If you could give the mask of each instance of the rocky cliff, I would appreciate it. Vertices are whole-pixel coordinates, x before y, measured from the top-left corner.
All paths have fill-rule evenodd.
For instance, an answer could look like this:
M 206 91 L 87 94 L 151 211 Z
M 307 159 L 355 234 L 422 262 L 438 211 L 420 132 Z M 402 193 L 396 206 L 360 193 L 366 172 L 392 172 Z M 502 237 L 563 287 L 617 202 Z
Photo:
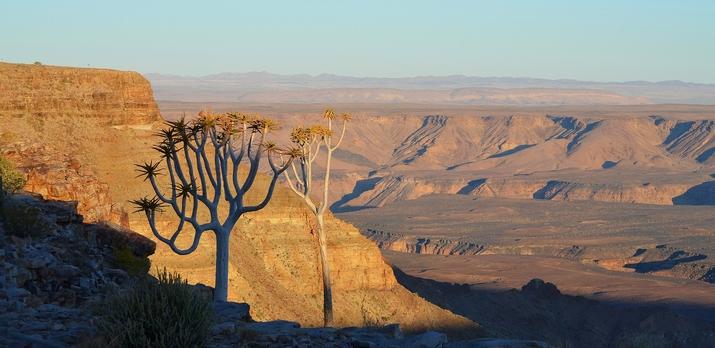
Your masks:
M 153 100 L 136 109 L 124 108 L 120 119 L 101 112 L 108 104 L 100 100 L 94 106 L 89 99 L 82 99 L 91 106 L 85 108 L 60 108 L 71 104 L 51 100 L 41 109 L 37 103 L 4 103 L 0 118 L 0 143 L 4 153 L 13 158 L 31 178 L 26 189 L 51 197 L 76 200 L 82 214 L 102 220 L 132 199 L 148 194 L 152 190 L 135 177 L 134 164 L 157 157 L 151 146 L 157 123 L 139 124 L 153 121 L 155 113 Z M 233 236 L 231 251 L 230 290 L 231 299 L 250 303 L 253 318 L 263 320 L 282 319 L 293 320 L 305 325 L 321 325 L 322 290 L 319 281 L 316 242 L 301 202 L 294 198 L 287 189 L 279 189 L 272 204 L 260 213 L 244 216 Z M 391 268 L 383 261 L 379 250 L 353 227 L 339 220 L 330 218 L 330 259 L 335 286 L 334 296 L 337 325 L 375 325 L 399 321 L 407 332 L 433 328 L 448 330 L 477 327 L 471 321 L 435 306 L 407 290 L 396 282 Z M 138 86 L 114 84 L 116 78 L 133 75 L 129 73 L 80 69 L 27 66 L 4 66 L 4 80 L 31 81 L 19 89 L 33 91 L 44 86 L 64 85 L 65 73 L 44 75 L 47 81 L 32 82 L 27 76 L 40 76 L 42 69 L 59 69 L 77 80 L 67 80 L 66 95 L 76 96 L 74 89 L 83 90 L 95 86 L 123 86 L 131 90 L 140 89 L 145 80 L 138 78 Z M 192 282 L 213 283 L 214 242 L 210 234 L 206 234 L 198 251 L 190 256 L 177 256 L 161 243 L 152 259 L 153 267 L 164 267 L 178 271 Z M 142 215 L 133 214 L 121 221 L 152 239 Z M 123 95 L 118 88 L 107 95 Z M 262 179 L 254 185 L 262 188 L 266 184 Z M 85 110 L 98 110 L 94 114 Z
M 12 64 L 0 62 L 0 117 L 19 117 L 27 115 L 34 117 L 40 122 L 46 118 L 70 115 L 75 117 L 100 119 L 111 124 L 143 124 L 159 120 L 159 114 L 149 82 L 138 73 L 103 69 L 86 69 L 38 65 Z
M 77 206 L 77 210 L 85 220 L 90 222 L 109 221 L 128 227 L 128 216 L 120 206 L 113 204 L 107 184 L 98 180 L 95 173 L 87 166 L 82 165 L 74 156 L 58 151 L 49 145 L 18 142 L 4 146 L 0 152 L 5 157 L 16 163 L 18 170 L 26 175 L 27 180 L 24 190 L 42 195 L 46 199 L 74 202 Z
M 108 292 L 125 288 L 131 283 L 127 260 L 143 260 L 143 264 L 149 266 L 145 257 L 154 252 L 155 246 L 154 242 L 133 232 L 105 224 L 85 224 L 72 202 L 50 201 L 27 195 L 18 195 L 3 200 L 0 205 L 0 324 L 0 347 L 54 347 L 77 346 L 84 340 L 96 334 L 96 322 L 92 309 Z
M 128 227 L 127 214 L 112 199 L 108 183 L 98 178 L 97 172 L 106 161 L 105 169 L 114 171 L 111 165 L 114 152 L 122 152 L 121 144 L 126 140 L 117 127 L 144 127 L 161 119 L 148 81 L 137 73 L 102 69 L 92 69 L 0 63 L 0 153 L 15 162 L 28 179 L 25 189 L 50 199 L 76 202 L 78 211 L 86 221 L 110 221 Z

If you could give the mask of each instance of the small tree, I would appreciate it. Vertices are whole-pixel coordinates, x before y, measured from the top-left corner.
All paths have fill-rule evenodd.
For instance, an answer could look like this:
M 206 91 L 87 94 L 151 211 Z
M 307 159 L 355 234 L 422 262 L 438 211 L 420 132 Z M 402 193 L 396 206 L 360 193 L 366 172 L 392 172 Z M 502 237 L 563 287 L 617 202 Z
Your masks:
M 242 214 L 257 211 L 265 207 L 271 198 L 278 178 L 289 166 L 293 158 L 293 152 L 279 150 L 274 143 L 265 141 L 266 135 L 277 126 L 269 119 L 249 117 L 236 113 L 218 115 L 202 112 L 197 120 L 190 122 L 182 120 L 166 123 L 168 127 L 157 133 L 161 140 L 154 148 L 162 155 L 162 161 L 138 164 L 140 176 L 151 183 L 155 196 L 131 201 L 138 207 L 137 212 L 143 211 L 146 215 L 150 228 L 157 239 L 166 244 L 177 254 L 186 255 L 195 251 L 204 232 L 212 231 L 216 238 L 216 267 L 214 300 L 227 301 L 228 289 L 229 240 L 231 232 Z M 272 172 L 272 177 L 263 200 L 255 205 L 245 205 L 244 198 L 254 184 L 264 153 Z M 156 212 L 168 206 L 178 218 L 178 226 L 168 238 L 159 232 L 156 225 Z M 193 241 L 189 247 L 184 249 L 177 246 L 177 240 L 187 223 L 194 232 Z M 163 193 L 156 178 L 162 171 L 159 166 L 163 163 L 170 181 L 169 193 Z M 275 164 L 273 156 L 276 152 L 291 157 L 279 165 Z M 208 211 L 208 221 L 199 222 L 199 209 Z M 243 174 L 243 164 L 247 161 L 247 170 Z
M 340 145 L 345 134 L 347 122 L 351 119 L 349 114 L 342 114 L 342 128 L 337 142 L 333 143 L 333 120 L 337 117 L 334 109 L 327 109 L 324 113 L 324 118 L 327 122 L 327 127 L 318 125 L 306 128 L 295 128 L 291 134 L 291 139 L 298 147 L 297 155 L 299 165 L 296 169 L 295 161 L 291 163 L 293 178 L 290 173 L 286 172 L 287 183 L 292 190 L 303 199 L 310 210 L 315 216 L 318 223 L 318 238 L 320 254 L 320 259 L 323 276 L 324 312 L 324 326 L 331 326 L 333 322 L 332 297 L 332 289 L 330 279 L 330 273 L 328 261 L 324 216 L 328 206 L 329 184 L 332 154 Z M 325 170 L 323 180 L 322 198 L 316 202 L 311 196 L 312 188 L 313 164 L 321 151 L 321 146 L 325 146 Z
M 0 196 L 11 195 L 15 193 L 19 190 L 23 188 L 26 182 L 24 175 L 17 170 L 14 164 L 5 158 L 0 155 L 0 192 Z

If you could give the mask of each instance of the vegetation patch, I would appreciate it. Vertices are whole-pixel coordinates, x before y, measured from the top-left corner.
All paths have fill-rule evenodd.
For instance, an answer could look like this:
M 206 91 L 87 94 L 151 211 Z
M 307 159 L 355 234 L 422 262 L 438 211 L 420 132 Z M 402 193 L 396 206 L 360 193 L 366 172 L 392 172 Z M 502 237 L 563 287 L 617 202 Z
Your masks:
M 148 276 L 140 278 L 135 285 L 125 291 L 109 297 L 100 309 L 99 329 L 110 347 L 154 347 L 158 348 L 181 347 L 202 347 L 208 337 L 213 320 L 213 310 L 211 300 L 193 289 L 178 273 L 171 273 L 164 270 L 157 272 L 156 279 Z
M 24 238 L 28 237 L 37 238 L 42 238 L 55 232 L 57 228 L 56 224 L 43 214 L 41 209 L 29 203 L 17 198 L 4 199 L 0 211 L 0 215 L 4 224 L 6 233 L 18 237 Z
M 26 182 L 24 175 L 17 170 L 14 164 L 5 158 L 0 155 L 0 188 L 2 192 L 0 193 L 3 197 L 9 195 L 11 195 L 22 189 Z
M 113 256 L 115 265 L 124 270 L 129 274 L 134 276 L 147 274 L 150 267 L 150 262 L 148 258 L 135 255 L 129 246 L 121 246 L 113 250 Z

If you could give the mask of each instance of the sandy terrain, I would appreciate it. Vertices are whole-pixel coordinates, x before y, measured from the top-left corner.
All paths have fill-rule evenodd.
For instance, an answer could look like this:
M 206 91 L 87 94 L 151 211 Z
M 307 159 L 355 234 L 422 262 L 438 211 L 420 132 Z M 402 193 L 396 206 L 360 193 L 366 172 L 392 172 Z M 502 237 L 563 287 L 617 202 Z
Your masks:
M 414 200 L 400 202 L 377 209 L 370 209 L 338 215 L 357 226 L 384 249 L 423 254 L 458 255 L 528 255 L 557 257 L 620 272 L 657 274 L 663 276 L 714 282 L 715 266 L 711 258 L 715 253 L 715 233 L 711 228 L 715 219 L 712 207 L 642 205 L 593 202 L 559 202 L 544 200 L 495 199 L 480 199 L 462 195 L 435 195 Z

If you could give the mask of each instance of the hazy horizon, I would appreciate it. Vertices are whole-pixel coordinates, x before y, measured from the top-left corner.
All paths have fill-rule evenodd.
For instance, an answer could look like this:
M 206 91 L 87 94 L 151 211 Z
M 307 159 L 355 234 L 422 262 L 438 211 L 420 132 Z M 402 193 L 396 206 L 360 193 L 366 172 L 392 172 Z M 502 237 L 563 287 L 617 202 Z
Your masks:
M 715 83 L 697 82 L 676 79 L 672 80 L 591 80 L 567 78 L 548 78 L 529 76 L 497 75 L 444 74 L 444 75 L 437 74 L 390 76 L 341 74 L 328 72 L 316 73 L 304 73 L 300 72 L 290 73 L 279 73 L 267 70 L 248 70 L 244 71 L 223 71 L 201 74 L 164 73 L 149 71 L 137 71 L 143 75 L 169 77 L 173 76 L 185 78 L 203 78 L 211 76 L 228 75 L 238 75 L 261 74 L 292 77 L 306 77 L 315 78 L 327 76 L 345 78 L 368 79 L 386 79 L 390 80 L 405 79 L 434 78 L 469 78 L 492 79 L 536 80 L 574 82 L 589 82 L 603 84 L 654 83 L 652 84 L 665 83 L 680 83 L 704 85 L 715 85 Z

